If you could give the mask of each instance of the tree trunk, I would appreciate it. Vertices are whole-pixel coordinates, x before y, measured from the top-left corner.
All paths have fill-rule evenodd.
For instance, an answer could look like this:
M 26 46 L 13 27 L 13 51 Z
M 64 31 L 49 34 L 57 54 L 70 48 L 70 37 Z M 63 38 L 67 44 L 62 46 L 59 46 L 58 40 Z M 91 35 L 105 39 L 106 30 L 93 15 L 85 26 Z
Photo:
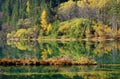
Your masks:
M 113 15 L 111 19 L 112 30 L 114 32 L 112 33 L 117 32 L 117 24 L 116 17 Z M 114 36 L 113 35 L 113 37 L 114 37 Z

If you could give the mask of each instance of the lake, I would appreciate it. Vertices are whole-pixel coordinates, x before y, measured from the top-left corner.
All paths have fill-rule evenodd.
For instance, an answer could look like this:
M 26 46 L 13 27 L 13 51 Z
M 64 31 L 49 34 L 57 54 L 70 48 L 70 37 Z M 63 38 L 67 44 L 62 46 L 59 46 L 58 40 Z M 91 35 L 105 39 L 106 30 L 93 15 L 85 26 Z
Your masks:
M 75 66 L 71 65 L 61 66 L 37 66 L 19 66 L 21 65 L 15 66 L 0 66 L 0 79 L 19 79 L 17 78 L 24 79 L 120 79 L 120 41 L 94 41 L 96 42 L 88 41 L 45 41 L 15 41 L 9 41 L 5 42 L 0 42 L 0 59 L 6 58 L 9 59 L 35 59 L 42 60 L 50 58 L 56 58 L 65 57 L 74 60 L 78 60 L 82 58 L 86 58 L 86 57 L 93 60 L 97 62 L 97 65 L 79 65 Z

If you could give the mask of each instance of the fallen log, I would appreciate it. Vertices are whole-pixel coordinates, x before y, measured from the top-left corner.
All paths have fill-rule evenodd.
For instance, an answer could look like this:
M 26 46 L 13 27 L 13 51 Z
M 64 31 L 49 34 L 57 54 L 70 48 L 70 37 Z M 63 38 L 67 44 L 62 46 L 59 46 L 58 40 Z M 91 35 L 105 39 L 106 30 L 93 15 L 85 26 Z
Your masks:
M 43 65 L 96 65 L 97 63 L 96 62 L 92 60 L 84 59 L 76 61 L 70 60 L 72 59 L 64 58 L 58 58 L 60 59 L 51 58 L 44 60 L 30 59 L 29 60 L 25 59 L 9 59 L 3 58 L 5 59 L 0 59 L 0 65 L 1 65 L 5 66 L 3 65 L 7 66 L 20 65 L 38 65 L 36 66 Z

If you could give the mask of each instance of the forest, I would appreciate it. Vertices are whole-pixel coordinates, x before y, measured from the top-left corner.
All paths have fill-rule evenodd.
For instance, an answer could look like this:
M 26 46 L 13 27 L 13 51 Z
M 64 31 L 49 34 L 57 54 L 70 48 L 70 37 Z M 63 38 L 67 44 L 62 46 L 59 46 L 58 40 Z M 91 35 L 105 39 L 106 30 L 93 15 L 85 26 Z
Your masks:
M 25 79 L 119 79 L 120 77 L 120 0 L 0 0 L 0 79 L 15 79 L 13 78 L 20 79 L 18 78 Z
M 120 0 L 0 0 L 0 39 L 4 40 L 8 39 L 15 40 L 23 40 L 42 39 L 88 39 L 92 39 L 97 38 L 98 40 L 111 39 L 120 39 Z

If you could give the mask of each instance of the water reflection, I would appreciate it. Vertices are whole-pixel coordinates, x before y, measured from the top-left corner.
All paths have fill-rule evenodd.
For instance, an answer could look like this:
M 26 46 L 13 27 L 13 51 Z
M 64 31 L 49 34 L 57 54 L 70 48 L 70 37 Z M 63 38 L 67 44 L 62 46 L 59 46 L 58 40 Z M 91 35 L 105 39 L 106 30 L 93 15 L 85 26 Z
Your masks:
M 55 66 L 57 67 L 53 66 L 38 66 L 40 67 L 34 66 L 21 66 L 13 67 L 15 66 L 7 67 L 1 67 L 1 72 L 2 70 L 1 76 L 0 74 L 1 79 L 11 79 L 15 78 L 18 79 L 16 78 L 29 79 L 62 79 L 60 78 L 65 79 L 119 79 L 120 75 L 119 77 L 120 73 L 119 74 L 120 69 L 119 71 L 120 67 L 119 69 L 120 64 L 119 66 L 111 66 L 111 68 L 110 68 L 107 66 L 101 66 L 97 65 L 99 66 Z
M 55 42 L 51 41 L 47 42 L 43 41 L 44 42 L 39 41 L 41 42 L 33 41 L 24 41 L 14 42 L 11 41 L 7 42 L 7 46 L 6 44 L 2 49 L 2 50 L 0 58 L 18 59 L 39 59 L 56 58 L 65 57 L 75 60 L 79 59 L 83 57 L 95 58 L 96 59 L 97 59 L 100 63 L 101 59 L 106 60 L 106 57 L 108 62 L 109 60 L 107 59 L 109 59 L 116 62 L 119 60 L 120 60 L 120 53 L 119 55 L 120 49 L 120 42 L 118 41 L 119 42 L 114 41 L 110 42 L 111 41 L 103 42 L 91 42 L 79 41 L 63 42 Z
M 4 58 L 15 59 L 40 59 L 55 58 L 64 57 L 64 56 L 69 58 L 75 60 L 85 57 L 87 57 L 95 60 L 96 62 L 97 60 L 98 65 L 94 66 L 10 66 L 6 67 L 4 66 L 0 66 L 0 79 L 12 79 L 16 78 L 27 79 L 118 79 L 120 78 L 119 74 L 120 76 L 120 42 L 118 41 L 113 41 L 95 42 L 76 41 L 68 41 L 70 42 L 64 41 L 60 41 L 56 42 L 50 41 L 20 41 L 18 42 L 8 41 L 7 44 L 3 44 L 3 42 L 0 42 L 0 59 Z
M 86 57 L 97 60 L 100 63 L 120 63 L 120 46 L 120 42 L 118 41 L 113 41 L 97 42 L 93 42 L 77 41 L 73 41 L 69 42 L 65 41 L 60 41 L 56 42 L 50 41 L 32 41 L 21 41 L 17 42 L 9 41 L 7 43 L 2 49 L 1 53 L 0 58 L 17 59 L 42 59 L 55 58 L 66 57 L 75 60 L 77 60 L 81 58 Z

